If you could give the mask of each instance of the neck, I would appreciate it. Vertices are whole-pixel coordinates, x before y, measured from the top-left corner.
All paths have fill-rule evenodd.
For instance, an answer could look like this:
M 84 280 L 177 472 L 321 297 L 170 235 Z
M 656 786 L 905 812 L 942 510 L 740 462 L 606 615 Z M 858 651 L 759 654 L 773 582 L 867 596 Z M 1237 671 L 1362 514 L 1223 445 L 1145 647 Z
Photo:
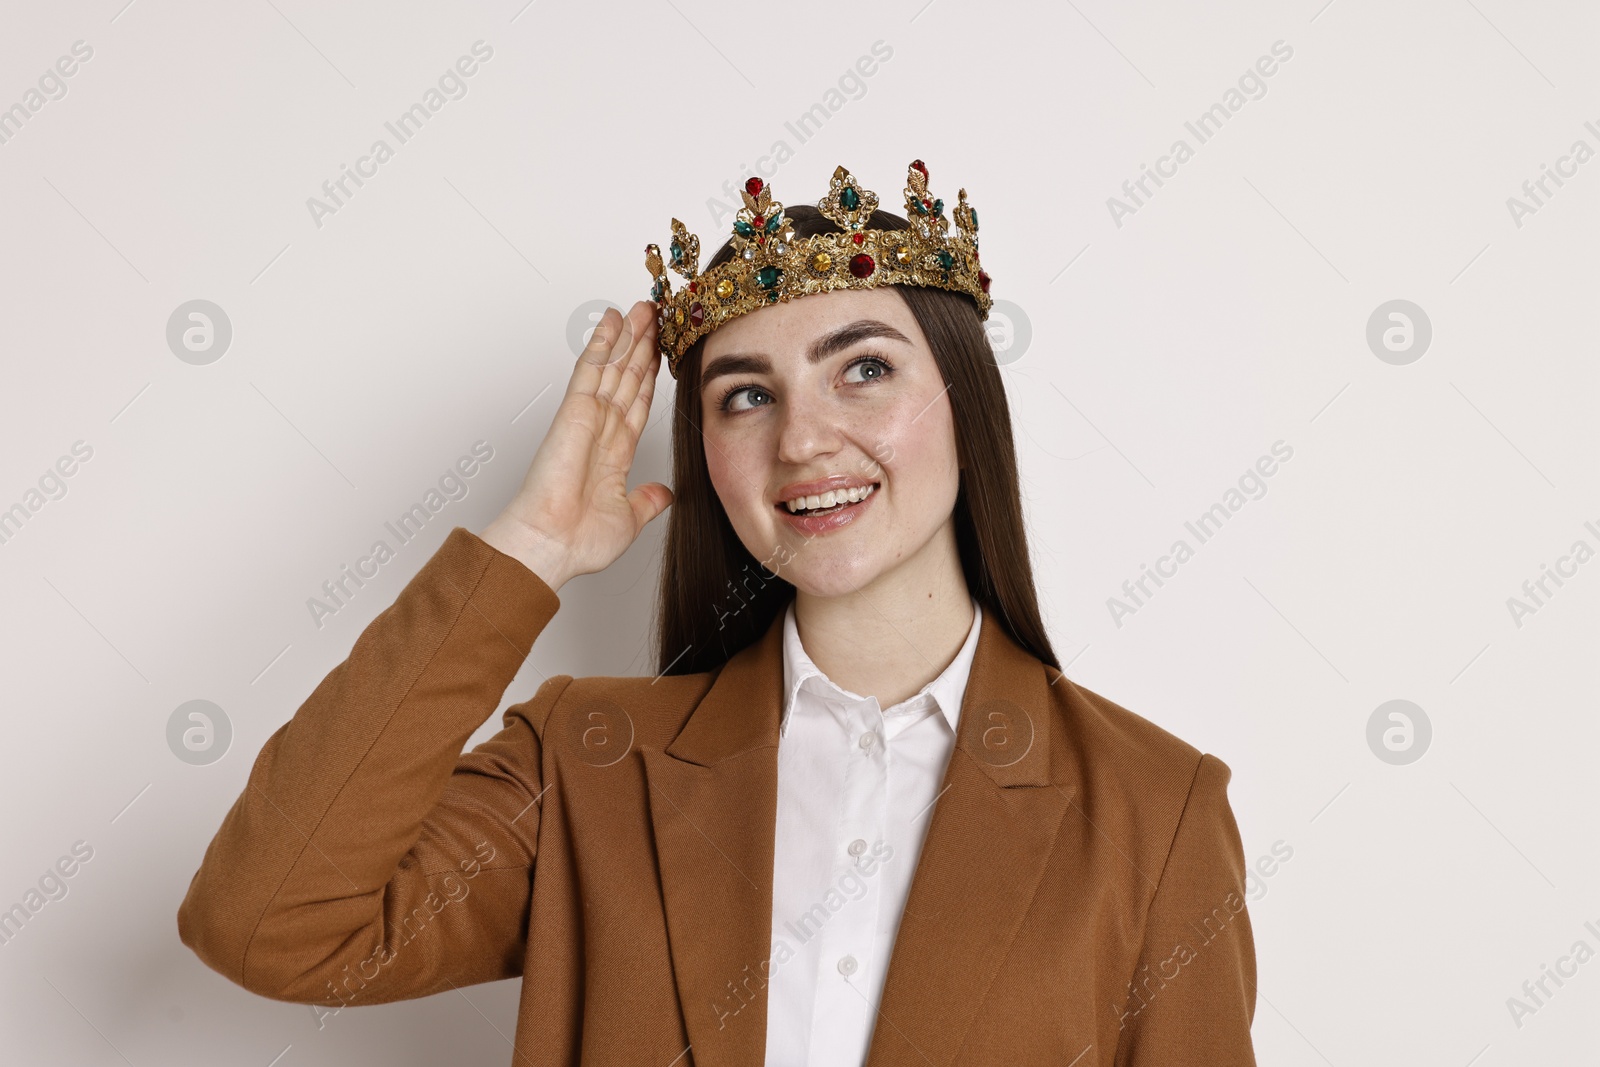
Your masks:
M 859 589 L 836 597 L 816 596 L 797 590 L 795 602 L 796 625 L 806 654 L 831 681 L 852 693 L 877 697 L 880 707 L 888 708 L 912 696 L 948 668 L 968 636 L 975 616 L 950 525 L 915 557 Z

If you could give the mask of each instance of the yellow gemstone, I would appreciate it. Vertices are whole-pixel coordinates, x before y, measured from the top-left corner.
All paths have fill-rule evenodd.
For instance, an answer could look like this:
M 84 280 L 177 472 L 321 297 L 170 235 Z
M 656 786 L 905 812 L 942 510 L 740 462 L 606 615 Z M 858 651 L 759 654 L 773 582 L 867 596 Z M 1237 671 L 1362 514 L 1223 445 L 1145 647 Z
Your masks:
M 717 296 L 722 299 L 726 299 L 731 298 L 734 292 L 734 285 L 729 279 L 723 279 L 717 282 L 715 290 Z
M 811 266 L 813 270 L 819 273 L 824 273 L 831 269 L 832 263 L 832 258 L 827 252 L 819 251 L 812 257 Z
M 679 307 L 674 310 L 674 321 L 677 326 L 682 327 L 685 321 L 685 316 L 683 308 Z
M 911 263 L 913 258 L 911 249 L 908 244 L 900 243 L 894 251 L 894 257 L 897 263 L 903 266 Z

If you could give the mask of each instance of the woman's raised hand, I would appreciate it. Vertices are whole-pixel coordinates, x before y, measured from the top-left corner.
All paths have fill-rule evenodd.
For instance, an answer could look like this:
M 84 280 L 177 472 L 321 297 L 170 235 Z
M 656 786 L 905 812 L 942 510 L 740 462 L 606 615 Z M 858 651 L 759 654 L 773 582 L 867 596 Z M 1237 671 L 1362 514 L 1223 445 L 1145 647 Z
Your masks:
M 481 535 L 485 542 L 524 563 L 554 590 L 574 576 L 603 570 L 626 551 L 645 526 L 674 502 L 670 487 L 655 481 L 627 491 L 627 481 L 639 438 L 647 422 L 660 362 L 653 305 L 640 300 L 625 317 L 608 308 L 578 360 L 561 403 L 515 497 Z

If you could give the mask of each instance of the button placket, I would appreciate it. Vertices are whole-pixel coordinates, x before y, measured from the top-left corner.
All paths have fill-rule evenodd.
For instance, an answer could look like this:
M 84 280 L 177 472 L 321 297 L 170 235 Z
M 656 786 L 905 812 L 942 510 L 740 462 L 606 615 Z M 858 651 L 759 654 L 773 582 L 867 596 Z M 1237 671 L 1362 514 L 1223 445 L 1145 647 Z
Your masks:
M 882 840 L 887 831 L 888 805 L 887 760 L 882 758 L 851 759 L 845 763 L 839 825 L 845 836 L 854 831 L 861 836 L 845 837 L 834 868 L 832 885 L 843 901 L 822 929 L 819 961 L 821 968 L 813 1011 L 811 1040 L 813 1049 L 830 1048 L 846 1038 L 846 1031 L 855 1031 L 863 1041 L 873 1021 L 857 984 L 869 980 L 877 965 L 874 955 L 879 915 L 880 879 L 866 874 L 860 866 L 871 840 Z M 874 758 L 882 749 L 881 716 L 874 707 L 861 704 L 840 705 L 842 723 L 848 724 L 840 740 L 858 755 Z

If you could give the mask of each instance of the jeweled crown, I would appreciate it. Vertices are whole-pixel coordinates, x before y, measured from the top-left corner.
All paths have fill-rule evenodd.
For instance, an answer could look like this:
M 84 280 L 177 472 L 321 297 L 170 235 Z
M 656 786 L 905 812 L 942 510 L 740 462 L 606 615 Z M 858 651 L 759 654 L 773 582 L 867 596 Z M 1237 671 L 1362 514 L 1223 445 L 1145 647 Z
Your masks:
M 798 239 L 781 203 L 772 200 L 770 185 L 753 176 L 745 184 L 731 239 L 736 255 L 702 274 L 698 268 L 700 241 L 674 217 L 667 264 L 656 244 L 646 245 L 646 265 L 652 277 L 651 299 L 657 304 L 658 346 L 676 380 L 682 355 L 695 342 L 731 319 L 774 303 L 833 289 L 865 289 L 894 284 L 941 288 L 971 295 L 984 319 L 991 305 L 989 276 L 979 265 L 978 220 L 962 187 L 954 210 L 955 232 L 944 215 L 944 201 L 929 196 L 927 166 L 919 159 L 909 163 L 905 199 L 909 231 L 865 228 L 878 203 L 877 194 L 862 187 L 842 165 L 835 169 L 828 195 L 817 203 L 818 211 L 845 231 Z M 668 265 L 688 282 L 684 289 L 674 295 L 666 269 Z

